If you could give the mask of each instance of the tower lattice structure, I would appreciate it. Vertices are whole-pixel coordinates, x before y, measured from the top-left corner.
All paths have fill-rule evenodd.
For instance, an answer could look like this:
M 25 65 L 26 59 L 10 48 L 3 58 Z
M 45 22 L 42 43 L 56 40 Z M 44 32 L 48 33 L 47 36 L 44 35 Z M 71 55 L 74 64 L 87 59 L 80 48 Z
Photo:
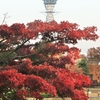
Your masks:
M 46 16 L 46 21 L 49 22 L 54 20 L 54 12 L 55 14 L 54 9 L 55 5 L 57 1 L 58 0 L 43 0 L 44 2 L 45 7 L 47 15 Z

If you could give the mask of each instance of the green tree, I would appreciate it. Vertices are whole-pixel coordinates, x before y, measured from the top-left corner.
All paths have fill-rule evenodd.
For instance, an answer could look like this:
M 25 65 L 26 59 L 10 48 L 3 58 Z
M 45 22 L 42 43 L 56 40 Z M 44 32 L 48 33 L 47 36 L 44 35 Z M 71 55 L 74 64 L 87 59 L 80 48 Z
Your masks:
M 81 58 L 78 62 L 78 68 L 82 68 L 83 70 L 83 74 L 88 75 L 89 74 L 89 70 L 88 66 L 87 61 L 85 58 Z

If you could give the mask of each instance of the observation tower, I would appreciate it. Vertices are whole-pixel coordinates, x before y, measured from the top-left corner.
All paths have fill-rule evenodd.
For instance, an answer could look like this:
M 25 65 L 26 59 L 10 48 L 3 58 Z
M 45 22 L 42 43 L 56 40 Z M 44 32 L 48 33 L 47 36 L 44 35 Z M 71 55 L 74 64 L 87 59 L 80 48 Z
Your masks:
M 54 10 L 55 5 L 57 1 L 58 0 L 43 0 L 44 2 L 45 7 L 47 15 L 46 16 L 46 21 L 49 22 L 53 20 L 54 20 L 54 15 L 53 14 L 55 13 Z

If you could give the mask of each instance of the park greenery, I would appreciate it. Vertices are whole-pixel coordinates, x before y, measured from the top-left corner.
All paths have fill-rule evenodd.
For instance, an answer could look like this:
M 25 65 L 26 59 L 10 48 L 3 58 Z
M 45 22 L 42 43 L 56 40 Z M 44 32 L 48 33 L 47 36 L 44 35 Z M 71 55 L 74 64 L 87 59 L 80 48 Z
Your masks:
M 40 20 L 36 20 L 32 22 L 31 22 L 26 25 L 22 23 L 15 23 L 10 26 L 6 24 L 0 25 L 0 98 L 1 96 L 3 100 L 23 100 L 27 97 L 34 97 L 40 100 L 42 100 L 45 94 L 48 94 L 45 96 L 52 97 L 69 97 L 73 100 L 88 100 L 88 98 L 84 92 L 84 87 L 88 87 L 91 85 L 91 81 L 89 77 L 88 78 L 87 73 L 83 74 L 75 73 L 77 72 L 72 72 L 66 68 L 66 64 L 70 66 L 75 66 L 76 62 L 76 60 L 80 58 L 80 53 L 81 51 L 76 47 L 75 46 L 79 41 L 84 40 L 88 41 L 89 40 L 95 41 L 98 37 L 99 36 L 95 33 L 97 30 L 97 28 L 93 26 L 91 27 L 85 27 L 84 29 L 80 29 L 78 24 L 74 23 L 71 23 L 67 21 L 63 21 L 59 23 L 55 21 L 48 22 L 44 22 Z M 83 67 L 88 65 L 84 65 L 84 61 L 83 59 L 81 63 L 79 63 L 79 67 Z M 71 47 L 68 45 L 72 44 L 73 46 Z

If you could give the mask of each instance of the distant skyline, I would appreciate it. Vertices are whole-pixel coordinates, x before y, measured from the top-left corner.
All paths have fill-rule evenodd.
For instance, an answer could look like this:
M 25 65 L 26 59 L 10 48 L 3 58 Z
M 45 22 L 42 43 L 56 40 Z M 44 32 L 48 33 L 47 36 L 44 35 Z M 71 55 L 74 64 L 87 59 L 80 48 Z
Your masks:
M 55 6 L 55 11 L 60 12 L 55 14 L 54 18 L 57 22 L 64 21 L 68 21 L 72 23 L 76 23 L 80 25 L 80 28 L 83 28 L 89 26 L 95 26 L 99 29 L 98 30 L 96 33 L 100 36 L 100 0 L 62 0 L 57 0 L 57 4 Z M 23 23 L 28 24 L 26 23 L 31 22 L 38 19 L 44 21 L 46 20 L 46 15 L 47 14 L 41 13 L 45 11 L 45 6 L 44 8 L 43 0 L 15 0 L 17 1 L 11 0 L 1 0 L 0 5 L 0 25 L 2 22 L 3 18 L 3 14 L 7 13 L 8 11 L 8 15 L 6 16 L 11 16 L 5 20 L 8 25 L 10 25 L 14 23 Z M 99 38 L 96 42 L 90 41 L 78 41 L 80 42 L 76 45 L 80 50 L 81 48 L 82 53 L 86 54 L 86 53 L 89 48 L 96 47 L 100 46 L 100 40 Z

